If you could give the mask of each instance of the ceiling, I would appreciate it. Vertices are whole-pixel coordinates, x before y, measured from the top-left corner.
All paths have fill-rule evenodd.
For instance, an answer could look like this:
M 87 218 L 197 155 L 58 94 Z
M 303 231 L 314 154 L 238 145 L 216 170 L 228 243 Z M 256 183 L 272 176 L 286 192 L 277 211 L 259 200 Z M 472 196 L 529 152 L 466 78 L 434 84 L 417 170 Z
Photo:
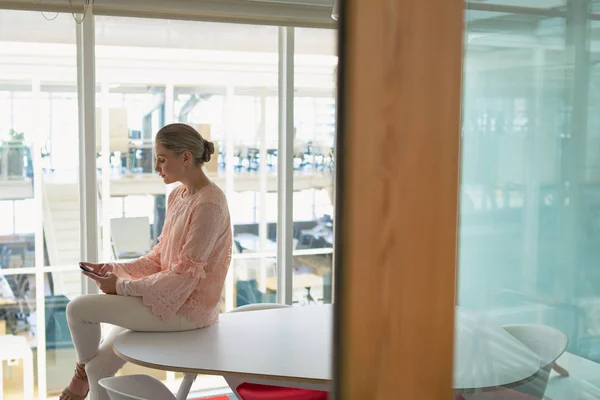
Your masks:
M 235 51 L 277 53 L 278 45 L 278 27 L 272 26 L 174 20 L 97 16 L 95 20 L 96 24 L 96 45 L 123 46 L 229 51 Z M 55 14 L 27 11 L 0 10 L 0 41 L 13 42 L 54 43 L 75 43 L 75 31 L 76 25 L 71 14 L 63 13 L 57 15 L 54 20 Z M 296 54 L 333 55 L 337 54 L 337 31 L 329 29 L 296 28 Z

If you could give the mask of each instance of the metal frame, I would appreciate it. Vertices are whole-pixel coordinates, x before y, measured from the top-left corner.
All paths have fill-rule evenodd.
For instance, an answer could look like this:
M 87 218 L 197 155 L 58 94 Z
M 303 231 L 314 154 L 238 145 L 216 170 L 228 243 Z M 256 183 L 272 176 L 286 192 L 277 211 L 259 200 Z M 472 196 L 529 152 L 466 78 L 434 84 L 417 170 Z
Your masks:
M 43 182 L 41 162 L 40 129 L 39 123 L 40 107 L 40 81 L 36 79 L 32 81 L 33 117 L 33 128 L 35 140 L 33 146 L 33 162 L 34 176 L 33 181 L 36 224 L 34 240 L 35 244 L 35 276 L 36 288 L 44 288 L 44 246 L 43 223 Z M 37 354 L 37 363 L 38 371 L 45 371 L 46 361 L 46 340 L 45 329 L 38 329 L 36 334 Z M 36 289 L 36 323 L 38 327 L 45 326 L 45 299 Z M 38 374 L 38 389 L 45 394 L 47 385 L 45 374 Z
M 103 82 L 101 86 L 101 102 L 100 106 L 101 130 L 100 134 L 101 138 L 102 170 L 101 177 L 101 197 L 102 203 L 101 210 L 102 232 L 102 250 L 101 254 L 103 259 L 109 259 L 112 251 L 111 238 L 111 224 L 110 215 L 108 211 L 108 207 L 110 200 L 110 173 L 111 169 L 110 160 L 110 123 L 109 96 L 109 83 Z
M 217 0 L 171 0 L 167 2 L 160 0 L 102 0 L 93 5 L 93 15 L 136 17 L 165 19 L 196 20 L 216 22 L 282 26 L 296 26 L 322 28 L 335 28 L 335 21 L 331 19 L 331 11 L 332 3 L 328 0 L 319 0 L 311 4 L 302 4 L 292 1 L 266 2 L 262 1 L 232 0 L 225 1 Z M 72 6 L 66 0 L 46 0 L 42 1 L 22 0 L 0 0 L 0 8 L 23 10 L 57 12 L 72 12 L 81 13 L 83 9 L 83 2 L 72 2 Z
M 278 150 L 278 210 L 277 233 L 277 302 L 292 305 L 292 299 L 293 223 L 293 164 L 294 128 L 294 27 L 279 27 L 279 127 Z
M 95 59 L 95 32 L 94 17 L 92 13 L 88 12 L 82 22 L 77 27 L 77 52 L 78 80 L 79 122 L 80 198 L 80 227 L 81 259 L 93 262 L 98 262 L 98 200 L 96 166 L 96 131 L 95 116 L 96 102 Z M 82 279 L 82 294 L 98 293 L 98 289 L 92 279 Z
M 268 239 L 266 214 L 267 216 L 267 183 L 268 175 L 266 162 L 267 154 L 267 137 L 266 130 L 267 108 L 267 99 L 266 90 L 262 90 L 260 97 L 260 122 L 258 126 L 260 142 L 259 151 L 260 165 L 259 169 L 260 173 L 259 190 L 260 207 L 259 214 L 260 218 L 258 222 L 260 247 L 261 252 L 265 247 Z M 267 258 L 261 258 L 259 289 L 266 293 L 267 265 Z M 254 195 L 255 203 L 255 217 L 256 215 L 256 195 Z
M 232 132 L 233 128 L 232 119 L 227 117 L 232 114 L 235 89 L 233 86 L 227 86 L 224 101 L 224 111 L 223 116 L 225 157 L 226 171 L 226 188 L 225 192 L 228 199 L 234 192 L 234 145 Z M 235 291 L 234 287 L 235 283 L 234 273 L 235 263 L 235 259 L 233 256 L 225 281 L 225 310 L 229 311 L 233 308 L 235 301 Z M 232 232 L 233 235 L 233 226 L 231 226 Z
M 164 124 L 170 124 L 174 122 L 174 102 L 175 98 L 174 85 L 171 83 L 167 83 L 165 86 L 164 120 Z M 171 384 L 175 382 L 175 372 L 167 371 L 166 374 L 166 379 L 167 383 Z M 168 197 L 170 193 L 169 189 L 165 186 L 165 211 L 168 206 Z

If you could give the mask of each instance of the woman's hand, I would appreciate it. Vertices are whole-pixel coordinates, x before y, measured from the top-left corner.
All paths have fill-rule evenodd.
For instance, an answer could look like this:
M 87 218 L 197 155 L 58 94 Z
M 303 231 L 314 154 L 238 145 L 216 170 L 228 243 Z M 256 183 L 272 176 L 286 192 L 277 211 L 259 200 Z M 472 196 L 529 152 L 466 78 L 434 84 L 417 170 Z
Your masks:
M 104 276 L 109 273 L 112 272 L 113 269 L 111 265 L 107 263 L 96 263 L 82 262 L 80 263 L 89 268 L 93 271 L 98 275 L 100 276 Z
M 102 292 L 106 294 L 117 294 L 116 289 L 116 282 L 118 277 L 114 274 L 110 272 L 107 273 L 103 276 L 99 276 L 95 274 L 84 271 L 82 273 L 95 281 Z

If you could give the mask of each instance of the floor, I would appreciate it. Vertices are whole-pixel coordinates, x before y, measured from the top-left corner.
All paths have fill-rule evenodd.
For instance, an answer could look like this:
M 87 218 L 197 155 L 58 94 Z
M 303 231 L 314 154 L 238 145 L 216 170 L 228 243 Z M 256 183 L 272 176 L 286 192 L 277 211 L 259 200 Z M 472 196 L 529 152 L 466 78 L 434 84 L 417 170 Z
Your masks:
M 23 400 L 22 381 L 22 369 L 19 365 L 8 367 L 4 362 L 4 377 L 3 381 L 4 385 L 4 398 L 0 394 L 0 399 L 9 400 Z M 221 388 L 221 390 L 212 390 L 211 393 L 226 393 L 226 383 L 221 377 L 215 376 L 201 375 L 196 380 L 192 388 L 192 392 L 197 394 L 195 398 L 202 398 L 201 393 L 214 388 Z M 134 364 L 126 364 L 119 374 L 147 374 L 164 381 L 167 374 L 163 371 L 159 371 L 133 365 Z M 47 398 L 49 400 L 57 400 L 59 394 L 62 389 L 62 382 L 67 383 L 73 370 L 69 369 L 64 372 L 65 379 L 61 379 L 60 376 L 56 376 L 52 379 L 59 382 L 51 382 L 49 377 L 47 378 L 49 386 L 55 386 L 56 390 L 49 387 Z M 182 380 L 182 374 L 175 374 L 175 380 L 167 384 L 171 391 L 176 392 Z M 232 395 L 231 397 L 216 397 L 221 400 L 228 398 L 236 400 Z M 34 393 L 37 399 L 37 387 Z M 47 363 L 52 363 L 50 356 Z M 210 399 L 212 397 L 203 397 Z
M 569 371 L 570 376 L 565 378 L 553 372 L 550 377 L 546 393 L 545 400 L 589 400 L 600 399 L 600 365 L 569 353 L 565 353 L 559 360 L 559 364 Z M 22 400 L 22 374 L 19 366 L 9 368 L 5 364 L 4 369 L 4 400 Z M 212 387 L 223 385 L 221 377 L 200 376 L 193 387 L 198 395 L 193 400 L 201 399 L 226 400 L 224 399 L 237 400 L 232 395 L 205 397 L 199 397 L 202 390 Z M 123 372 L 127 374 L 134 373 L 148 373 L 160 379 L 165 379 L 164 372 L 129 365 L 124 368 Z M 171 390 L 175 391 L 182 377 L 177 373 L 176 380 L 171 385 Z M 57 399 L 49 394 L 48 400 Z M 53 394 L 57 396 L 58 392 Z
M 548 386 L 545 395 L 545 400 L 591 400 L 600 399 L 600 365 L 596 363 L 582 358 L 569 353 L 565 353 L 559 358 L 558 363 L 569 371 L 570 377 L 562 377 L 553 371 L 549 379 Z

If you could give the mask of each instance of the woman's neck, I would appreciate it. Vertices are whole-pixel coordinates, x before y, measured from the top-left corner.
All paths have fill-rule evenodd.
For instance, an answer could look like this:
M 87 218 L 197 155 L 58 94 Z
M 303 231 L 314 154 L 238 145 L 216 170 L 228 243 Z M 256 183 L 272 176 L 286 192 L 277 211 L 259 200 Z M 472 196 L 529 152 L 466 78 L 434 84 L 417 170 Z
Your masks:
M 196 193 L 202 189 L 206 186 L 211 183 L 210 179 L 209 179 L 200 167 L 198 171 L 193 173 L 184 181 L 183 179 L 181 182 L 185 187 L 188 195 L 192 195 Z

